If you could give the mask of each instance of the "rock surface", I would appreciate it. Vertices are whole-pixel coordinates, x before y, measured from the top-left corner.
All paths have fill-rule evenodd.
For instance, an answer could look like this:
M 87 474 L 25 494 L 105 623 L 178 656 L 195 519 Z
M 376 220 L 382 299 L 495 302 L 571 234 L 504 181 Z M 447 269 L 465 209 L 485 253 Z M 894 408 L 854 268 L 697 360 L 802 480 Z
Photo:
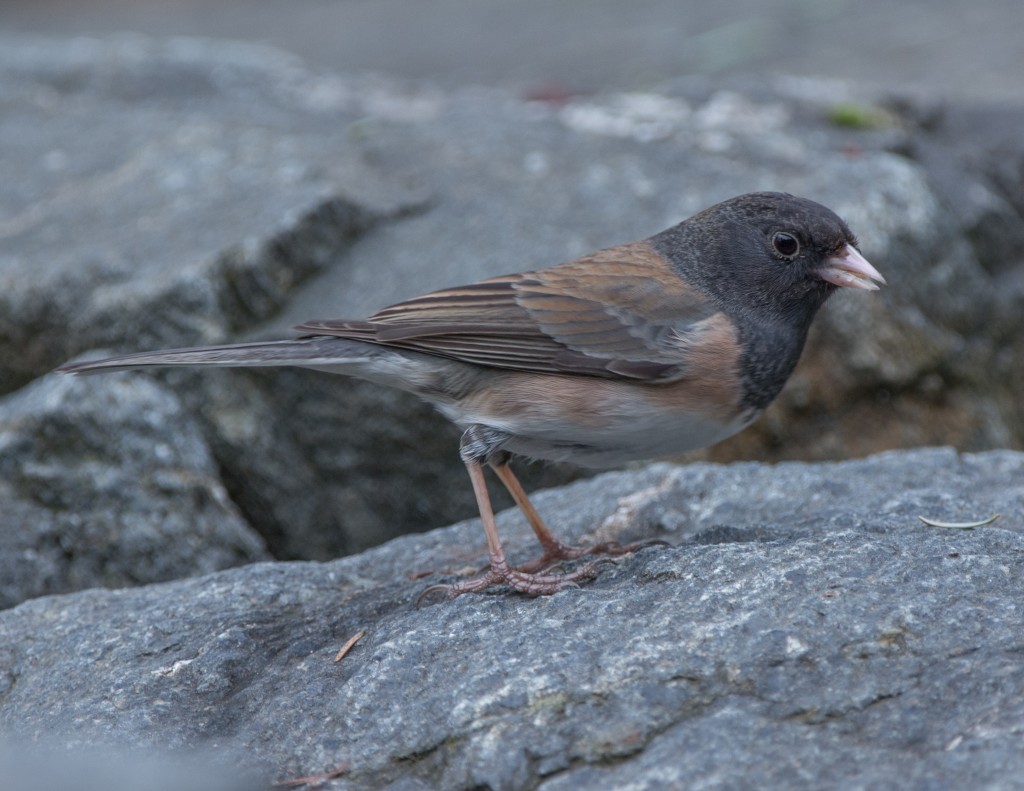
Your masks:
M 0 51 L 4 112 L 0 130 L 4 182 L 14 186 L 0 197 L 4 254 L 0 260 L 1 384 L 6 391 L 75 354 L 101 345 L 172 344 L 219 340 L 275 313 L 295 285 L 334 262 L 350 242 L 380 217 L 413 205 L 406 192 L 364 164 L 340 130 L 360 116 L 358 108 L 328 101 L 329 112 L 319 112 L 314 98 L 300 92 L 303 72 L 281 53 L 183 41 L 122 39 L 65 41 L 6 39 Z M 346 200 L 346 184 L 358 185 L 359 201 Z
M 197 422 L 189 416 L 176 394 L 141 376 L 105 382 L 49 376 L 0 401 L 0 609 L 36 596 L 95 587 L 121 587 L 193 576 L 270 557 L 260 536 L 244 520 L 222 485 L 216 464 Z
M 652 93 L 575 98 L 563 104 L 524 102 L 497 91 L 453 91 L 317 73 L 275 50 L 226 42 L 116 38 L 63 40 L 8 38 L 0 49 L 1 175 L 12 188 L 0 196 L 0 383 L 12 390 L 71 356 L 100 345 L 125 350 L 284 334 L 293 322 L 360 314 L 419 291 L 561 260 L 601 246 L 646 236 L 723 197 L 755 189 L 785 189 L 817 199 L 846 216 L 891 286 L 877 295 L 842 294 L 824 309 L 801 365 L 778 404 L 755 427 L 708 453 L 715 460 L 849 457 L 898 446 L 948 443 L 966 451 L 1024 445 L 1024 412 L 1019 397 L 1024 360 L 1020 141 L 1011 112 L 985 115 L 989 135 L 971 147 L 956 133 L 977 116 L 915 99 L 886 100 L 837 83 L 790 81 L 722 86 L 681 80 Z M 201 426 L 233 502 L 278 558 L 328 559 L 404 532 L 457 521 L 475 511 L 450 425 L 408 396 L 311 372 L 163 374 Z M 528 485 L 563 483 L 577 472 L 541 466 L 528 471 Z M 109 433 L 98 414 L 92 431 Z
M 859 789 L 899 783 L 905 789 L 1019 787 L 1024 771 L 1019 729 L 1024 710 L 1024 629 L 1019 582 L 1024 571 L 1024 454 L 1004 451 L 960 456 L 949 448 L 892 453 L 836 464 L 655 465 L 640 471 L 609 474 L 537 495 L 538 505 L 565 539 L 667 537 L 675 546 L 646 549 L 604 569 L 595 583 L 533 600 L 499 592 L 413 607 L 422 587 L 443 577 L 409 580 L 408 572 L 480 564 L 483 544 L 477 522 L 408 537 L 335 562 L 258 564 L 173 583 L 41 598 L 0 613 L 0 736 L 63 749 L 135 748 L 144 755 L 195 749 L 273 780 L 347 769 L 321 789 L 517 789 L 727 787 Z M 520 515 L 507 511 L 498 520 L 515 558 L 531 558 L 537 550 Z M 965 522 L 997 512 L 1001 519 L 975 531 L 926 527 L 917 516 Z M 365 634 L 341 661 L 333 661 L 341 645 L 362 630 Z

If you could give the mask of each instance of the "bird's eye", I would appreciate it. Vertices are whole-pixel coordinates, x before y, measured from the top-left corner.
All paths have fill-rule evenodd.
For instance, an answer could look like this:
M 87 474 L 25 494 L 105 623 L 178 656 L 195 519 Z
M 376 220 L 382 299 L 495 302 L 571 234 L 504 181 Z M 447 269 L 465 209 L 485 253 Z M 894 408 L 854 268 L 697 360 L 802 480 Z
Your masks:
M 772 238 L 772 243 L 775 250 L 779 255 L 788 258 L 792 258 L 796 256 L 801 248 L 798 240 L 793 234 L 786 232 L 776 232 Z

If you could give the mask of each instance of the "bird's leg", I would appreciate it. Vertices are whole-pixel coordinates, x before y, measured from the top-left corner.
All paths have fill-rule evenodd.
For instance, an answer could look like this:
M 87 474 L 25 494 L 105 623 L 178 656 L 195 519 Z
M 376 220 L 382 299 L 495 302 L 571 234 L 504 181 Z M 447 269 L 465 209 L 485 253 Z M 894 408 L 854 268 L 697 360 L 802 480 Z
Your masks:
M 528 521 L 543 549 L 544 553 L 539 559 L 518 567 L 519 571 L 530 573 L 549 568 L 560 561 L 571 560 L 590 554 L 622 555 L 648 546 L 659 545 L 669 545 L 664 540 L 655 539 L 624 544 L 608 542 L 592 546 L 574 546 L 564 544 L 555 538 L 529 499 L 527 494 L 511 469 L 508 453 L 500 452 L 488 459 L 490 465 Z
M 554 562 L 578 557 L 582 552 L 573 553 L 576 548 L 564 544 L 555 538 L 533 505 L 524 489 L 511 469 L 507 453 L 491 459 L 490 465 L 525 517 L 544 550 L 544 556 L 538 561 L 529 564 L 522 570 L 532 570 L 543 567 L 545 562 L 549 565 Z
M 591 563 L 571 573 L 546 575 L 528 573 L 510 566 L 500 540 L 484 475 L 483 462 L 500 447 L 495 443 L 506 440 L 505 434 L 477 425 L 469 427 L 463 435 L 460 447 L 460 453 L 469 473 L 484 529 L 489 555 L 489 570 L 477 578 L 454 584 L 432 586 L 421 593 L 420 600 L 434 592 L 444 592 L 450 599 L 465 593 L 477 592 L 495 584 L 503 583 L 522 593 L 533 596 L 552 594 L 567 587 L 575 586 L 578 580 L 592 579 L 596 574 L 596 564 Z

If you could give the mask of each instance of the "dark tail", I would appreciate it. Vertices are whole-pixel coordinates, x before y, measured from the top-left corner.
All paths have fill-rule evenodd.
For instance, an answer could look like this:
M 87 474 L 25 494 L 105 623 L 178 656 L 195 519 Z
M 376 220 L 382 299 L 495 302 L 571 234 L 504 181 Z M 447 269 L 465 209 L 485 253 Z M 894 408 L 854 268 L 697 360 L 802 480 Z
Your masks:
M 313 337 L 302 339 L 165 350 L 128 354 L 96 360 L 69 362 L 57 368 L 57 372 L 71 374 L 92 374 L 146 367 L 187 366 L 250 367 L 279 366 L 340 366 L 350 363 L 364 362 L 373 354 L 366 344 L 339 338 Z

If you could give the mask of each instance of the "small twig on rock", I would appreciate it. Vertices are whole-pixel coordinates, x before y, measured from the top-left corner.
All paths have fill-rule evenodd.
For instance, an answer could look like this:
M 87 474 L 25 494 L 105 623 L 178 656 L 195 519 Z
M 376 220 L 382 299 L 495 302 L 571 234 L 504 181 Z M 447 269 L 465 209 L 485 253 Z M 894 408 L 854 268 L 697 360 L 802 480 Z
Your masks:
M 316 788 L 330 780 L 340 777 L 349 771 L 349 766 L 348 762 L 344 762 L 334 769 L 324 773 L 282 780 L 273 783 L 275 788 L 295 788 L 307 785 L 312 788 Z
M 436 574 L 451 576 L 468 576 L 480 572 L 480 566 L 475 565 L 473 566 L 467 566 L 455 569 L 432 569 L 409 573 L 408 578 L 412 581 Z
M 333 660 L 334 663 L 340 662 L 346 655 L 365 634 L 365 630 L 360 630 L 347 641 L 341 648 L 336 655 Z
M 998 513 L 990 517 L 981 521 L 967 522 L 944 522 L 935 520 L 919 515 L 918 518 L 925 524 L 932 527 L 963 530 L 970 530 L 991 524 L 1001 517 Z

